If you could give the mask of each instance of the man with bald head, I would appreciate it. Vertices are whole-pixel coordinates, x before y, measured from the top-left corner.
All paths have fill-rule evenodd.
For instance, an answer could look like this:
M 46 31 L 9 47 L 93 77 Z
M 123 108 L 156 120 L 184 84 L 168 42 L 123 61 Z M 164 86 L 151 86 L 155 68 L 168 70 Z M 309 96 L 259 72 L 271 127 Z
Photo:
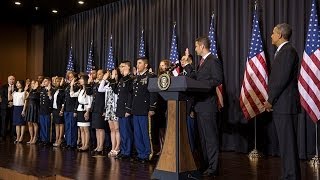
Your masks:
M 15 87 L 15 78 L 12 74 L 8 77 L 8 81 L 6 85 L 5 83 L 0 89 L 0 95 L 1 99 L 0 106 L 1 112 L 0 135 L 2 139 L 3 140 L 4 140 L 6 136 L 8 131 L 12 133 L 13 135 L 12 126 L 12 113 L 13 107 L 12 109 L 13 104 L 12 99 L 12 92 L 14 91 Z

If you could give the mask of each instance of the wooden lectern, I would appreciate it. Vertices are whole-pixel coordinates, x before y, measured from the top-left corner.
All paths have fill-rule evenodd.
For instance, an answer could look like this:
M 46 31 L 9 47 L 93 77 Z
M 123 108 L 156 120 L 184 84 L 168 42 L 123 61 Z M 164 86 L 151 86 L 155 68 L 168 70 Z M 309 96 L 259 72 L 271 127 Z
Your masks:
M 206 86 L 200 82 L 184 76 L 180 76 L 176 77 L 171 77 L 171 84 L 167 90 L 161 90 L 158 86 L 158 78 L 150 78 L 149 81 L 148 88 L 149 92 L 157 92 L 167 101 L 168 105 L 167 127 L 166 130 L 165 139 L 162 152 L 159 159 L 156 167 L 152 175 L 152 179 L 162 179 L 166 180 L 177 179 L 198 179 L 199 175 L 190 147 L 188 137 L 186 121 L 187 117 L 186 110 L 186 103 L 185 98 L 187 93 L 196 92 L 194 93 L 208 92 L 210 88 Z

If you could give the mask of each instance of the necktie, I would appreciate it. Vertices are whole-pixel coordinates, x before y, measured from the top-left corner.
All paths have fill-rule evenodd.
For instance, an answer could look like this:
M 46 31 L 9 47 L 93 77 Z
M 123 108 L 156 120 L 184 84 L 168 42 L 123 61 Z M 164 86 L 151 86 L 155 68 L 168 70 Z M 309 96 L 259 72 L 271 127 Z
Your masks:
M 199 64 L 200 67 L 204 62 L 204 59 L 202 57 Z

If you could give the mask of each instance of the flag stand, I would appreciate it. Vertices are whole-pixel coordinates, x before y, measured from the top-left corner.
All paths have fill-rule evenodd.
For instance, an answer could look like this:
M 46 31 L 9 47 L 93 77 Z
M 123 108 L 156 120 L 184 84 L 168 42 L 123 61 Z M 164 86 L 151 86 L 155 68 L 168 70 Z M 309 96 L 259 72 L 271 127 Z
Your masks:
M 315 125 L 316 134 L 315 132 L 316 138 L 316 154 L 309 162 L 309 164 L 315 167 L 319 167 L 320 163 L 320 160 L 318 150 L 318 131 L 317 122 Z
M 254 134 L 255 140 L 255 148 L 250 152 L 248 156 L 250 160 L 251 159 L 256 159 L 260 157 L 261 157 L 261 156 L 258 151 L 257 148 L 257 137 L 256 132 L 257 128 L 256 126 L 257 122 L 256 121 L 256 116 L 254 119 L 254 126 L 255 136 Z

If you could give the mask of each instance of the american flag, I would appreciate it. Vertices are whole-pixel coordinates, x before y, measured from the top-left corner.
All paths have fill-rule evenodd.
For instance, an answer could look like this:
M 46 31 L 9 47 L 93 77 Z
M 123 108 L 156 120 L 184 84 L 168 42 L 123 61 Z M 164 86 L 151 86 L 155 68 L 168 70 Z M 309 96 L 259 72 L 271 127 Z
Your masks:
M 169 58 L 172 64 L 179 64 L 178 53 L 177 49 L 177 45 L 176 28 L 176 24 L 174 24 L 172 33 L 171 46 L 170 54 L 170 58 Z M 174 76 L 178 76 L 180 72 L 179 67 L 178 65 L 173 71 L 172 70 Z
M 93 41 L 91 41 L 89 49 L 88 61 L 87 63 L 86 70 L 87 74 L 91 74 L 90 73 L 93 68 Z
M 112 34 L 110 37 L 109 44 L 108 55 L 106 56 L 109 56 L 105 59 L 107 59 L 106 65 L 106 69 L 109 70 L 113 70 L 115 67 L 114 59 L 113 54 L 112 39 Z
M 72 56 L 72 44 L 69 51 L 69 53 L 68 62 L 66 70 L 67 72 L 70 71 L 74 71 L 73 54 Z
M 141 33 L 139 47 L 138 57 L 145 57 L 146 56 L 145 49 L 144 35 L 142 34 L 144 34 L 144 30 L 142 30 Z
M 300 96 L 300 101 L 302 106 L 306 111 L 315 123 L 320 119 L 320 29 L 318 23 L 318 17 L 316 8 L 315 1 L 313 0 L 312 5 L 310 18 L 309 23 L 305 48 L 301 65 L 300 74 L 298 78 L 298 85 Z
M 209 35 L 208 37 L 210 41 L 210 50 L 211 54 L 213 54 L 218 59 L 217 48 L 215 37 L 214 20 L 214 14 L 212 14 L 211 19 L 209 31 Z M 220 109 L 224 106 L 223 99 L 223 86 L 222 84 L 217 87 L 216 86 L 216 91 L 218 99 L 217 100 L 218 108 Z
M 257 9 L 255 8 L 252 27 L 252 34 L 249 52 L 248 58 L 247 59 L 243 82 L 242 84 L 240 98 L 240 105 L 246 119 L 250 119 L 261 113 L 265 111 L 264 106 L 264 102 L 268 99 L 267 90 L 268 74 L 267 69 L 267 65 L 265 55 L 263 49 L 262 42 L 259 25 L 257 14 Z

